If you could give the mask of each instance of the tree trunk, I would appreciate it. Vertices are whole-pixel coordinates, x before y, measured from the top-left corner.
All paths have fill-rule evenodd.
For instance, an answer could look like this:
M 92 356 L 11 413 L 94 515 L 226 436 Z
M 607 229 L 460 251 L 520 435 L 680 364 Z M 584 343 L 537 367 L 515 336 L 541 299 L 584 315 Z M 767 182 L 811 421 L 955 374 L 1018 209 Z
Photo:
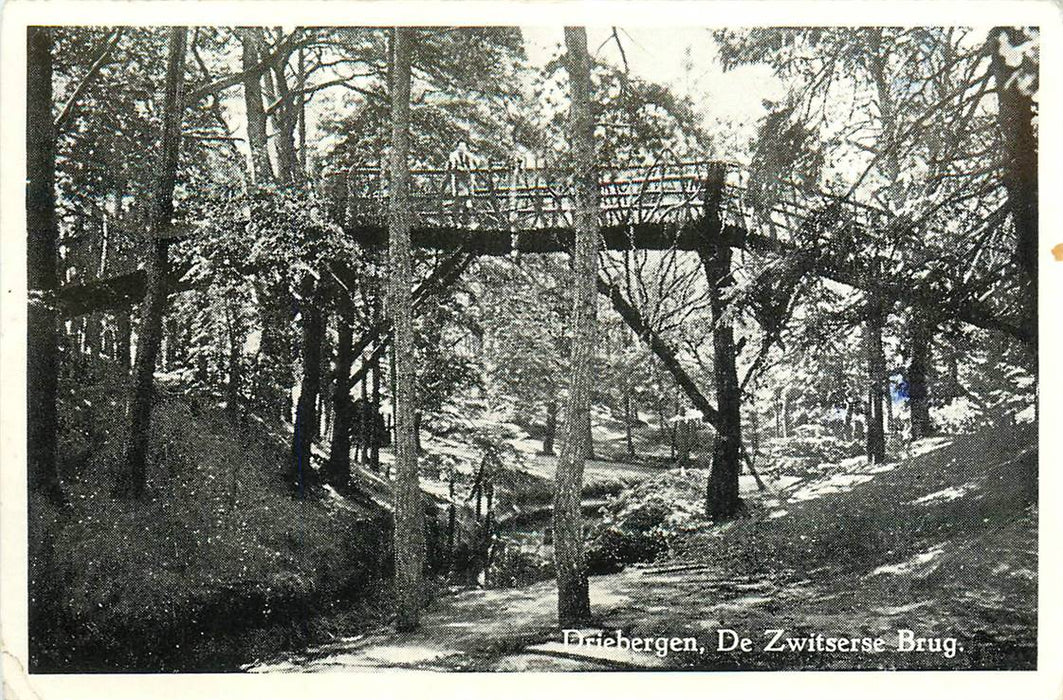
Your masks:
M 353 445 L 353 453 L 351 458 L 355 464 L 361 463 L 363 453 L 367 448 L 365 441 L 365 414 L 364 399 L 353 401 L 352 408 L 352 424 L 355 437 Z M 351 385 L 353 388 L 353 381 Z
M 598 229 L 598 178 L 595 166 L 594 125 L 591 109 L 590 57 L 587 48 L 586 29 L 567 26 L 564 31 L 566 47 L 565 59 L 570 85 L 570 146 L 575 173 L 574 221 L 575 230 L 573 314 L 573 336 L 570 358 L 571 374 L 563 444 L 556 471 L 556 488 L 553 513 L 554 553 L 558 591 L 558 616 L 561 627 L 574 627 L 590 618 L 588 582 L 584 563 L 581 500 L 583 469 L 589 452 L 591 375 L 596 326 L 596 300 Z
M 370 446 L 372 439 L 372 424 L 369 403 L 369 394 L 367 381 L 367 377 L 363 374 L 360 380 L 360 395 L 358 423 L 360 454 L 357 461 L 361 464 L 368 464 L 370 457 Z
M 767 487 L 757 471 L 753 460 L 746 449 L 743 447 L 739 450 L 745 462 L 748 471 L 754 479 L 759 491 L 763 491 L 767 490 Z
M 719 204 L 723 182 L 723 167 L 714 164 L 709 176 L 706 198 L 706 221 L 709 237 L 699 249 L 710 290 L 710 303 L 713 321 L 714 373 L 719 421 L 706 497 L 706 516 L 716 521 L 731 519 L 741 512 L 742 505 L 739 496 L 741 433 L 741 392 L 737 375 L 735 347 L 732 322 L 725 317 L 727 292 L 733 281 L 731 269 L 731 248 L 719 240 L 722 226 L 719 214 Z
M 307 172 L 306 121 L 306 97 L 303 91 L 306 87 L 307 69 L 306 71 L 305 48 L 301 47 L 298 49 L 297 70 L 297 88 L 300 92 L 297 100 L 298 108 L 297 112 L 299 141 L 298 154 L 298 163 L 299 171 L 305 176 Z
M 883 312 L 879 306 L 873 303 L 869 311 L 865 325 L 868 380 L 868 401 L 867 452 L 869 460 L 873 463 L 881 463 L 885 461 L 885 448 L 884 407 L 885 393 L 884 389 L 885 361 L 882 342 Z
M 1012 47 L 1017 47 L 1026 41 L 1022 29 L 1007 27 L 996 27 L 990 32 L 988 37 L 998 101 L 998 120 L 1005 152 L 1004 183 L 1008 193 L 1008 203 L 1017 236 L 1016 257 L 1028 281 L 1027 296 L 1024 305 L 1024 324 L 1036 347 L 1037 332 L 1038 268 L 1039 185 L 1037 132 L 1033 124 L 1034 112 L 1033 98 L 1017 79 L 1019 71 L 1029 71 L 1035 75 L 1039 66 L 1031 64 L 1028 58 L 1016 68 L 1009 67 L 998 47 L 1002 40 Z
M 27 466 L 30 488 L 58 503 L 62 501 L 57 462 L 59 347 L 58 316 L 54 307 L 54 294 L 59 285 L 58 270 L 59 229 L 56 214 L 55 176 L 56 140 L 52 117 L 52 29 L 32 26 L 27 31 L 27 177 L 26 200 L 27 226 L 27 280 L 29 299 L 27 319 Z
M 587 447 L 586 456 L 587 461 L 596 459 L 593 436 L 593 422 L 591 414 L 589 412 L 586 427 L 586 443 Z
M 159 354 L 157 365 L 163 372 L 169 371 L 170 365 L 170 338 L 164 316 L 159 346 Z M 200 376 L 198 378 L 203 386 L 207 385 L 209 381 L 209 375 L 207 367 L 208 355 L 208 351 L 205 349 L 200 352 L 199 356 L 202 360 Z M 84 342 L 82 339 L 82 347 L 84 350 Z
M 317 432 L 317 439 L 323 441 L 329 437 L 332 426 L 333 419 L 332 410 L 332 403 L 326 395 L 329 381 L 324 384 L 320 389 L 318 402 L 319 428 Z M 322 353 L 329 353 L 330 349 L 326 346 Z
M 690 459 L 691 445 L 693 434 L 693 428 L 692 421 L 686 418 L 676 420 L 674 424 L 675 434 L 675 463 L 683 470 L 690 466 Z
M 100 336 L 100 321 L 99 314 L 95 313 L 83 317 L 83 332 L 81 346 L 82 353 L 86 356 L 86 360 L 92 360 L 97 357 L 98 347 L 98 340 Z
M 293 96 L 287 80 L 286 70 L 287 66 L 287 55 L 281 55 L 273 67 L 273 74 L 277 90 L 279 105 L 274 113 L 275 133 L 279 176 L 281 183 L 290 184 L 301 180 L 302 174 L 299 170 L 295 146 L 295 135 L 297 123 L 298 106 L 296 102 L 298 98 Z
M 758 457 L 761 436 L 760 429 L 760 419 L 756 399 L 755 389 L 751 394 L 752 409 L 750 413 L 751 421 L 751 433 L 749 443 L 752 450 L 751 461 L 755 463 Z
M 472 491 L 475 493 L 475 517 L 478 523 L 482 517 L 483 503 L 483 490 L 484 468 L 482 463 L 477 478 Z
M 411 76 L 411 58 L 414 29 L 395 26 L 393 33 L 391 96 L 392 128 L 388 218 L 389 232 L 389 306 L 394 332 L 392 355 L 394 364 L 395 460 L 396 469 L 395 498 L 395 548 L 396 628 L 401 632 L 417 629 L 422 598 L 422 571 L 425 559 L 424 513 L 417 469 L 414 340 L 411 297 L 412 267 L 409 200 L 409 166 L 408 162 Z
M 350 481 L 351 443 L 351 433 L 354 422 L 354 408 L 351 395 L 350 373 L 354 361 L 353 348 L 353 309 L 349 299 L 339 299 L 337 306 L 338 316 L 337 320 L 338 332 L 333 400 L 333 416 L 332 439 L 329 459 L 326 469 L 326 475 L 329 483 L 336 487 L 346 487 Z M 340 290 L 341 295 L 346 293 Z
M 313 483 L 312 459 L 312 446 L 317 430 L 317 402 L 320 389 L 323 338 L 325 333 L 323 313 L 321 307 L 321 294 L 310 274 L 305 274 L 301 284 L 299 305 L 302 327 L 302 369 L 301 386 L 296 411 L 291 459 L 289 467 L 288 479 L 300 499 L 305 497 L 307 487 Z
M 396 354 L 393 346 L 388 354 L 389 366 L 389 390 L 392 406 L 392 413 L 388 420 L 388 432 L 391 438 L 391 443 L 393 447 L 393 452 L 396 450 L 397 438 L 394 412 L 397 399 L 396 388 Z M 385 469 L 385 478 L 391 479 L 391 464 Z M 378 347 L 384 346 L 381 343 Z
M 239 310 L 233 308 L 233 304 L 227 300 L 226 305 L 227 328 L 229 339 L 228 373 L 229 377 L 227 387 L 227 410 L 233 418 L 239 417 L 242 377 L 242 360 L 241 353 L 244 340 L 243 333 L 238 317 Z
M 780 437 L 785 438 L 789 438 L 791 432 L 789 406 L 789 387 L 783 387 L 780 392 L 780 426 L 781 430 Z
M 542 450 L 543 455 L 555 455 L 554 447 L 557 425 L 558 403 L 556 399 L 552 399 L 547 402 L 546 409 L 546 419 Z
M 630 385 L 625 385 L 624 402 L 625 430 L 625 438 L 627 450 L 627 455 L 632 458 L 636 456 L 633 440 L 633 413 L 631 391 Z
M 128 433 L 126 437 L 124 465 L 116 480 L 115 494 L 123 497 L 138 498 L 143 494 L 146 476 L 146 466 L 154 388 L 154 373 L 162 336 L 162 323 L 166 302 L 165 278 L 168 270 L 168 242 L 166 229 L 173 218 L 173 201 L 181 133 L 184 69 L 187 27 L 171 27 L 163 110 L 163 130 L 161 142 L 161 160 L 152 199 L 149 226 L 151 250 L 147 268 L 145 297 L 141 303 L 141 318 L 138 331 L 138 343 L 129 413 Z
M 883 403 L 885 411 L 884 420 L 884 435 L 892 435 L 895 430 L 895 424 L 893 411 L 892 390 L 892 381 L 884 367 L 882 368 L 886 372 L 883 376 Z
M 489 571 L 491 566 L 494 522 L 494 486 L 493 482 L 489 480 L 486 484 L 486 513 L 483 524 L 481 544 L 481 559 L 483 563 L 484 585 L 487 588 Z
M 449 494 L 448 509 L 447 540 L 447 559 L 449 568 L 453 562 L 456 526 L 456 502 L 455 479 L 455 470 L 453 467 L 449 470 L 448 479 L 448 496 Z
M 125 375 L 129 373 L 132 362 L 132 324 L 130 316 L 131 310 L 118 310 L 115 315 L 115 362 Z
M 261 77 L 256 74 L 244 78 L 243 83 L 247 124 L 248 142 L 251 153 L 253 178 L 256 184 L 262 185 L 274 182 L 274 175 L 269 156 L 267 137 L 267 119 L 262 99 Z M 242 66 L 245 71 L 253 69 L 261 59 L 262 28 L 249 28 L 241 30 L 240 34 L 242 43 Z
M 658 440 L 662 441 L 668 438 L 668 434 L 667 422 L 664 410 L 664 404 L 660 397 L 661 393 L 659 390 L 655 399 L 655 405 L 658 421 Z
M 414 431 L 415 449 L 418 455 L 422 452 L 421 436 L 421 425 L 422 415 L 421 411 L 417 410 L 414 415 Z
M 930 436 L 934 432 L 929 412 L 928 372 L 931 366 L 931 332 L 926 323 L 924 316 L 917 311 L 913 311 L 910 329 L 910 358 L 907 375 L 908 396 L 911 424 L 911 436 L 913 441 Z
M 371 380 L 372 389 L 371 396 L 371 413 L 372 423 L 369 464 L 371 469 L 378 474 L 380 467 L 379 450 L 384 437 L 380 425 L 380 408 L 381 402 L 380 361 L 377 357 L 371 364 L 372 375 Z

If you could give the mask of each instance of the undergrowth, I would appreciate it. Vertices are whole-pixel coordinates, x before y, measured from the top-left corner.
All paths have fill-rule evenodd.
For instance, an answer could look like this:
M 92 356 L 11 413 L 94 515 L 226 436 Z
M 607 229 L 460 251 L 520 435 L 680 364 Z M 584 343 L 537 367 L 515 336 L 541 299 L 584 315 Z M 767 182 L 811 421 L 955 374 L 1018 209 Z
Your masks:
M 89 399 L 76 406 L 64 401 L 61 453 L 68 506 L 58 507 L 35 497 L 30 504 L 31 622 L 31 664 L 34 672 L 170 670 L 232 670 L 241 663 L 365 621 L 385 618 L 390 562 L 390 523 L 386 514 L 371 509 L 339 508 L 325 501 L 292 499 L 279 478 L 287 450 L 253 421 L 235 424 L 218 409 L 162 392 L 153 414 L 146 496 L 135 502 L 111 497 L 112 477 L 121 455 L 121 439 L 109 427 L 124 423 L 105 387 L 97 391 L 78 390 Z

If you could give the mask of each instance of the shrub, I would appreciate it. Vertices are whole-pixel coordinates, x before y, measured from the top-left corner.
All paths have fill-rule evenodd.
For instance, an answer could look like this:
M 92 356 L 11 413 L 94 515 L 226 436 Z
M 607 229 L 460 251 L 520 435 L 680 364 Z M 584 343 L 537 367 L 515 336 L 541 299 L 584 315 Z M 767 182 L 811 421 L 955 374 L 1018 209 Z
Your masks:
M 831 435 L 819 426 L 800 426 L 791 437 L 768 440 L 765 445 L 768 455 L 769 468 L 777 473 L 796 475 L 802 475 L 818 470 L 821 465 L 834 464 L 863 453 L 863 446 L 860 441 L 850 441 Z
M 587 553 L 587 567 L 590 574 L 611 573 L 622 570 L 627 564 L 653 561 L 660 555 L 668 551 L 668 545 L 663 532 L 659 527 L 667 516 L 667 507 L 662 503 L 646 503 L 630 512 L 629 517 L 620 522 L 615 521 L 598 531 L 591 543 Z
M 621 570 L 628 564 L 653 561 L 669 551 L 671 543 L 678 534 L 688 529 L 701 519 L 702 507 L 701 485 L 706 475 L 703 470 L 688 470 L 687 476 L 681 476 L 678 471 L 669 472 L 658 478 L 625 489 L 604 506 L 602 520 L 591 532 L 587 549 L 587 568 L 591 574 L 611 573 Z
M 522 551 L 516 542 L 496 542 L 493 557 L 487 578 L 487 584 L 493 588 L 509 588 L 525 586 L 553 578 L 555 573 L 553 563 L 533 553 Z

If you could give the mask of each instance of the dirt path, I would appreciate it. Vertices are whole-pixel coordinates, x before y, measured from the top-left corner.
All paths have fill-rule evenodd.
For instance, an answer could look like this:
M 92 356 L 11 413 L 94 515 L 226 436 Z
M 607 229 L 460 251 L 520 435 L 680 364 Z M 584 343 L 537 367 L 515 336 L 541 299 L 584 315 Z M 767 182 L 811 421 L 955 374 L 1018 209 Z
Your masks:
M 991 652 L 971 647 L 948 659 L 941 654 L 898 654 L 896 648 L 897 631 L 914 627 L 922 633 L 946 632 L 972 620 L 967 612 L 949 609 L 942 597 L 926 591 L 922 597 L 897 594 L 896 581 L 880 574 L 843 581 L 830 580 L 819 582 L 780 575 L 737 578 L 714 566 L 671 563 L 628 569 L 618 574 L 590 578 L 590 592 L 596 623 L 583 633 L 614 635 L 619 629 L 626 638 L 695 638 L 698 650 L 660 656 L 654 652 L 564 644 L 556 627 L 556 589 L 552 581 L 514 590 L 471 590 L 442 599 L 425 612 L 420 631 L 402 636 L 386 629 L 362 636 L 339 640 L 278 662 L 248 666 L 250 672 L 368 671 L 398 669 L 433 671 L 584 671 L 605 670 L 829 668 L 976 668 L 986 655 L 1008 653 L 1008 645 L 994 644 Z M 886 653 L 866 655 L 814 656 L 800 653 L 763 653 L 769 630 L 777 629 L 796 637 L 820 632 L 826 636 L 884 638 Z M 754 640 L 754 653 L 717 651 L 720 629 L 732 629 Z
M 629 638 L 694 637 L 699 651 L 661 656 L 652 651 L 636 651 L 563 644 L 556 627 L 556 589 L 552 581 L 514 590 L 466 591 L 437 602 L 425 613 L 420 631 L 402 636 L 387 629 L 325 645 L 279 662 L 252 666 L 251 672 L 301 672 L 405 669 L 422 670 L 512 671 L 649 670 L 668 668 L 729 668 L 739 664 L 734 654 L 716 651 L 719 629 L 735 629 L 754 637 L 761 645 L 763 629 L 813 627 L 829 632 L 889 635 L 896 627 L 894 618 L 931 605 L 931 600 L 907 606 L 871 606 L 861 622 L 854 624 L 854 610 L 868 604 L 866 597 L 845 603 L 846 590 L 817 586 L 808 581 L 781 580 L 769 577 L 736 579 L 717 567 L 673 564 L 628 569 L 620 574 L 592 577 L 590 589 L 597 624 L 583 633 L 620 631 Z M 742 663 L 755 663 L 755 659 L 745 658 Z
M 424 615 L 420 631 L 402 636 L 388 630 L 338 641 L 277 663 L 250 666 L 251 672 L 309 672 L 327 670 L 382 670 L 396 668 L 431 670 L 599 670 L 609 668 L 659 668 L 663 662 L 653 654 L 609 653 L 605 650 L 560 648 L 556 625 L 556 587 L 552 581 L 514 590 L 470 590 L 436 602 Z M 601 626 L 613 629 L 630 624 L 636 616 L 641 623 L 674 610 L 677 596 L 685 598 L 703 589 L 709 579 L 719 579 L 718 572 L 687 572 L 678 576 L 633 569 L 618 574 L 591 578 L 590 594 Z
M 1036 662 L 1036 490 L 1036 447 L 1031 432 L 970 437 L 934 445 L 930 452 L 872 470 L 863 465 L 801 485 L 800 493 L 766 495 L 759 517 L 704 529 L 676 560 L 630 567 L 621 573 L 590 578 L 594 631 L 633 638 L 694 637 L 698 648 L 669 655 L 563 644 L 556 626 L 556 590 L 552 581 L 510 590 L 469 590 L 439 597 L 424 614 L 421 630 L 405 636 L 386 630 L 338 641 L 274 663 L 251 665 L 251 672 L 390 669 L 451 670 L 755 669 L 932 668 L 1025 668 Z M 787 635 L 883 638 L 887 649 L 871 654 L 764 653 L 766 631 L 784 629 Z M 956 637 L 957 653 L 900 653 L 897 633 L 906 628 L 928 637 Z M 720 629 L 732 629 L 754 640 L 751 654 L 716 650 Z M 725 564 L 724 548 L 736 549 L 764 561 Z

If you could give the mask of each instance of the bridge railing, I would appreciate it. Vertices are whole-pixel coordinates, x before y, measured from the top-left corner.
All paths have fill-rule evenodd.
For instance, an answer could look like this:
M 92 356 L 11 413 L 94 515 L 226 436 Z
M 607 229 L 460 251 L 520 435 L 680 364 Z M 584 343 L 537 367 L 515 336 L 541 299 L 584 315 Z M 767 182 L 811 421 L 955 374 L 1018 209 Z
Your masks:
M 575 206 L 572 170 L 515 164 L 462 168 L 411 169 L 410 198 L 413 226 L 469 230 L 524 231 L 571 228 Z M 843 227 L 873 233 L 884 229 L 888 219 L 882 210 L 792 183 L 778 183 L 769 194 L 763 186 L 751 186 L 749 173 L 738 164 L 726 163 L 720 211 L 724 224 L 778 239 L 795 241 L 824 233 L 823 229 Z M 636 166 L 604 166 L 599 168 L 599 222 L 602 226 L 667 225 L 679 227 L 703 218 L 708 177 L 713 165 L 710 161 L 683 161 L 665 158 L 655 164 Z M 388 201 L 387 171 L 373 164 L 326 175 L 335 218 L 349 225 L 385 226 Z
M 571 227 L 575 205 L 572 173 L 559 168 L 490 166 L 464 169 L 411 169 L 410 200 L 414 226 L 519 231 Z M 682 225 L 703 215 L 707 162 L 663 162 L 652 166 L 600 168 L 599 215 L 602 226 L 612 226 L 651 223 Z M 331 196 L 334 214 L 350 225 L 383 225 L 387 216 L 388 190 L 387 173 L 378 166 L 363 166 L 329 175 L 326 188 Z

